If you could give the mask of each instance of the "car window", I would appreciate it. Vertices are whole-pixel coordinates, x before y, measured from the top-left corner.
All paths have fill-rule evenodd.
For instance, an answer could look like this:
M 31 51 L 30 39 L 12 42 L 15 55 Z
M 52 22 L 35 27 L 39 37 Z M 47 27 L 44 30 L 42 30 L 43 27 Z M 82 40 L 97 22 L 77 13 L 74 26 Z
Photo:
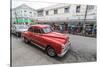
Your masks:
M 17 26 L 18 29 L 27 29 L 29 27 L 27 26 Z
M 50 27 L 45 27 L 47 28 L 43 28 L 43 32 L 46 33 L 52 32 L 54 30 Z
M 28 30 L 28 31 L 33 32 L 33 28 L 31 26 Z
M 33 32 L 36 33 L 41 33 L 41 30 L 36 28 L 34 28 Z
M 16 29 L 16 27 L 13 28 Z
M 14 27 L 13 25 L 12 29 L 16 29 L 15 25 Z

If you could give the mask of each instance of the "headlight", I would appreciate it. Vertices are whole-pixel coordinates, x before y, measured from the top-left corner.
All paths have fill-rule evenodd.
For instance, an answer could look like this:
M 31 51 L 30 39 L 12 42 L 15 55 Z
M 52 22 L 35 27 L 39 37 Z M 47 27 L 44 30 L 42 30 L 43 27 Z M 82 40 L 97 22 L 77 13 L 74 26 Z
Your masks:
M 66 48 L 65 47 L 64 43 L 63 45 L 62 43 L 62 49 Z
M 69 37 L 67 38 L 68 42 L 70 42 L 70 38 Z

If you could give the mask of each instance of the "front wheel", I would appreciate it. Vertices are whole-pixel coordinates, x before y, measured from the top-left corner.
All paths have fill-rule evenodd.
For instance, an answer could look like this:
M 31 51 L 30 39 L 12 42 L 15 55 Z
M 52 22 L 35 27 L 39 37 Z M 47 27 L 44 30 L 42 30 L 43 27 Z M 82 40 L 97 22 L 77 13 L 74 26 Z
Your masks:
M 52 57 L 56 56 L 56 52 L 55 51 L 52 47 L 48 47 L 46 51 L 49 56 Z

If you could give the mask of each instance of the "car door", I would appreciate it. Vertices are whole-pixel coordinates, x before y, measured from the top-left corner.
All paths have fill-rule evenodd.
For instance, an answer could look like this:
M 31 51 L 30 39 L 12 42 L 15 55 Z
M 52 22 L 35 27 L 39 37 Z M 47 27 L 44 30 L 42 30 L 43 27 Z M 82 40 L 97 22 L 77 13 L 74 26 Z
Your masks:
M 32 41 L 38 45 L 44 47 L 44 45 L 42 41 L 41 30 L 37 28 L 34 28 L 33 31 L 32 37 Z
M 28 35 L 26 36 L 29 40 L 33 40 L 32 37 L 34 37 L 33 33 L 33 29 L 34 28 L 30 27 L 27 32 L 28 32 Z

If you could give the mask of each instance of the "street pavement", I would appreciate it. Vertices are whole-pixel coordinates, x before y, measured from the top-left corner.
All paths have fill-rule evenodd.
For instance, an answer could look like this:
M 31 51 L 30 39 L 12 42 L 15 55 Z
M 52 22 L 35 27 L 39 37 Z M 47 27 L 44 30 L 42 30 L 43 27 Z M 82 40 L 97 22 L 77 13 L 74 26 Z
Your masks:
M 12 67 L 22 66 L 26 66 L 41 65 L 56 64 L 72 63 L 88 62 L 93 62 L 97 60 L 96 55 L 97 50 L 96 52 L 96 45 L 97 47 L 96 42 L 96 38 L 86 37 L 75 35 L 68 34 L 70 38 L 71 43 L 71 47 L 69 51 L 65 54 L 66 55 L 61 58 L 59 57 L 55 57 L 53 58 L 48 56 L 44 51 L 37 47 L 31 44 L 25 44 L 22 40 L 22 39 L 17 37 L 13 35 L 12 35 L 11 39 L 12 51 Z

